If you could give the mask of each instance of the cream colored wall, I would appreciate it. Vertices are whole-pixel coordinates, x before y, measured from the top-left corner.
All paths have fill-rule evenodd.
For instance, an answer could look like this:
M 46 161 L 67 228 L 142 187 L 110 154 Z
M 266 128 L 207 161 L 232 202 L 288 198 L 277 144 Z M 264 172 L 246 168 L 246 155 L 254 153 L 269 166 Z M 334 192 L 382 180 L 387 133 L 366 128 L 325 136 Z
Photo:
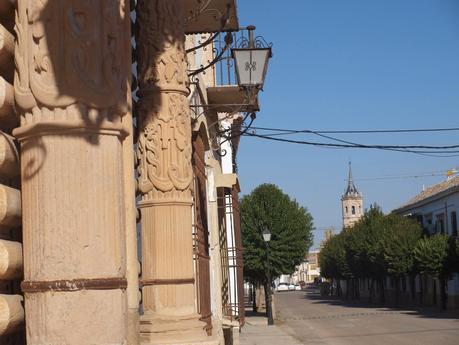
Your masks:
M 222 305 L 222 273 L 219 236 L 218 205 L 216 185 L 216 179 L 217 175 L 221 174 L 221 170 L 219 162 L 213 158 L 211 152 L 207 152 L 206 157 L 207 191 L 208 219 L 210 268 L 211 290 L 211 308 L 213 316 L 213 328 L 215 331 L 215 336 L 221 339 L 222 343 L 224 343 L 222 323 L 223 322 Z

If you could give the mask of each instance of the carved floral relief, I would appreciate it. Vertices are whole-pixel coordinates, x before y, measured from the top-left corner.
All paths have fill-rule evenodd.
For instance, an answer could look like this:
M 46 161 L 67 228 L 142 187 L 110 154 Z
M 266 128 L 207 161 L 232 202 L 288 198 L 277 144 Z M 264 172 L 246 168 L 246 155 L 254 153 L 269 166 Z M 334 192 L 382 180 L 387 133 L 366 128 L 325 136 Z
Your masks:
M 166 97 L 168 104 L 162 112 L 158 114 L 152 114 L 148 123 L 145 127 L 144 131 L 140 134 L 138 144 L 138 156 L 139 188 L 141 192 L 145 194 L 156 188 L 163 192 L 168 192 L 174 190 L 182 191 L 190 188 L 191 182 L 193 177 L 192 173 L 191 158 L 192 152 L 190 136 L 191 134 L 191 125 L 188 114 L 186 103 L 186 97 L 179 94 L 171 94 Z
M 138 145 L 138 168 L 139 178 L 138 183 L 139 189 L 144 195 L 154 190 L 165 192 L 190 190 L 193 177 L 191 162 L 192 149 L 191 144 L 191 126 L 187 96 L 187 86 L 188 78 L 186 73 L 185 40 L 183 25 L 182 5 L 179 1 L 159 0 L 139 1 L 138 35 L 137 40 L 139 86 L 141 95 L 138 108 L 139 112 L 140 130 Z
M 30 109 L 36 103 L 51 107 L 64 107 L 80 101 L 94 108 L 125 107 L 128 75 L 122 66 L 129 57 L 129 52 L 125 51 L 125 40 L 129 40 L 129 33 L 125 31 L 124 21 L 129 19 L 129 15 L 125 13 L 125 0 L 70 0 L 64 1 L 42 0 L 18 0 L 16 27 L 17 40 L 16 53 L 16 69 L 15 88 L 18 105 L 24 109 Z

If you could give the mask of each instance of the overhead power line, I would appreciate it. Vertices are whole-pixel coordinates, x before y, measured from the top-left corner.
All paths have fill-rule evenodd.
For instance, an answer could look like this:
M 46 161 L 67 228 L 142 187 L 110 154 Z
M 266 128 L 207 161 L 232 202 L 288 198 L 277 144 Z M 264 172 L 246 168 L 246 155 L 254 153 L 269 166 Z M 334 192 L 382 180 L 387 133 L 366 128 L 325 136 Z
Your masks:
M 388 180 L 405 179 L 418 178 L 433 177 L 442 176 L 446 176 L 446 174 L 444 173 L 426 173 L 424 174 L 405 175 L 393 176 L 385 176 L 373 177 L 355 178 L 356 181 L 365 181 L 384 180 Z
M 252 129 L 256 130 L 271 131 L 280 132 L 279 134 L 283 133 L 285 135 L 291 134 L 308 133 L 331 134 L 363 134 L 386 133 L 405 133 L 428 132 L 440 132 L 459 131 L 459 127 L 445 128 L 434 128 L 412 129 L 387 129 L 365 130 L 317 130 L 299 129 L 301 130 L 293 129 L 272 128 L 264 127 L 252 127 Z
M 270 136 L 247 132 L 244 136 L 254 137 L 262 139 L 293 144 L 307 145 L 312 146 L 330 148 L 372 149 L 393 151 L 418 154 L 421 155 L 435 157 L 458 157 L 459 150 L 453 150 L 459 148 L 459 145 L 446 145 L 442 146 L 424 145 L 371 145 L 355 143 L 323 135 L 311 131 L 309 132 L 341 143 L 327 143 L 301 140 L 297 140 L 281 138 L 277 138 Z
M 423 149 L 438 150 L 455 149 L 459 148 L 459 145 L 432 146 L 430 145 L 370 145 L 353 143 L 346 144 L 342 144 L 326 143 L 297 140 L 286 139 L 278 138 L 274 138 L 263 135 L 259 135 L 254 133 L 246 133 L 243 135 L 256 137 L 275 141 L 279 141 L 291 143 L 310 145 L 317 146 L 331 147 L 342 148 L 355 148 L 394 149 Z M 453 152 L 458 153 L 459 151 L 448 151 L 448 153 Z M 335 140 L 339 140 L 329 137 L 328 138 Z
M 459 131 L 459 128 L 441 128 L 419 129 L 404 129 L 355 131 L 323 131 L 301 130 L 281 129 L 277 128 L 257 127 L 250 127 L 255 131 L 243 133 L 246 136 L 250 136 L 268 140 L 289 143 L 339 149 L 352 148 L 385 150 L 409 153 L 432 157 L 456 157 L 459 152 L 459 145 L 397 145 L 384 145 L 364 144 L 343 140 L 322 133 L 343 133 L 347 132 L 368 133 L 392 133 L 397 132 L 401 133 L 408 132 L 432 132 Z M 338 143 L 317 142 L 313 141 L 280 138 L 274 136 L 278 135 L 282 135 L 282 133 L 287 134 L 297 134 L 301 133 L 312 134 Z M 269 134 L 258 134 L 256 130 L 267 131 L 276 131 L 279 133 Z
M 435 177 L 439 176 L 450 177 L 457 176 L 459 173 L 459 168 L 453 168 L 446 170 L 442 171 L 420 172 L 404 173 L 384 175 L 379 176 L 367 177 L 354 178 L 354 180 L 362 181 L 381 180 L 403 179 L 418 178 Z

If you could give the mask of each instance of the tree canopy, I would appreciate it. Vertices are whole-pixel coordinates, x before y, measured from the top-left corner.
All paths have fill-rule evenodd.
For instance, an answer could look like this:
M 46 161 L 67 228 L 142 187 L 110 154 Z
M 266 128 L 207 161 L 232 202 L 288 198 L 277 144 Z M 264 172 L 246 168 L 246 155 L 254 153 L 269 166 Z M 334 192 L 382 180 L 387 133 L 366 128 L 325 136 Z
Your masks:
M 321 272 L 327 272 L 327 277 L 341 279 L 346 278 L 363 278 L 380 279 L 387 275 L 398 277 L 407 274 L 413 274 L 420 267 L 416 255 L 416 250 L 422 237 L 422 230 L 420 226 L 415 220 L 394 214 L 384 215 L 376 205 L 366 212 L 362 219 L 352 227 L 347 229 L 327 242 L 322 250 L 321 257 Z M 343 252 L 346 263 L 341 266 L 351 273 L 343 276 L 342 272 L 336 272 L 334 265 L 342 260 Z M 418 258 L 422 254 L 431 255 L 424 248 L 419 248 Z M 338 244 L 340 248 L 335 248 Z
M 396 215 L 388 215 L 388 226 L 383 241 L 383 252 L 386 269 L 388 274 L 396 276 L 400 276 L 406 274 L 414 274 L 416 270 L 414 250 L 422 235 L 422 230 L 418 223 L 410 219 Z
M 459 243 L 457 238 L 439 234 L 431 236 L 423 234 L 421 226 L 413 219 L 394 214 L 384 215 L 378 207 L 374 206 L 352 227 L 346 229 L 326 242 L 321 252 L 320 261 L 321 273 L 324 277 L 339 280 L 353 280 L 363 278 L 378 281 L 381 287 L 386 276 L 392 277 L 395 281 L 397 292 L 396 297 L 398 301 L 398 291 L 401 278 L 409 277 L 412 285 L 414 285 L 414 277 L 419 274 L 432 276 L 440 279 L 442 284 L 442 300 L 444 305 L 446 280 L 450 277 L 452 272 L 459 270 Z
M 267 259 L 267 248 L 262 235 L 263 229 L 269 229 L 272 235 L 269 244 L 269 263 L 272 278 L 285 274 L 289 274 L 293 272 L 296 266 L 302 262 L 312 244 L 312 236 L 313 220 L 307 209 L 301 206 L 274 184 L 262 184 L 253 190 L 250 194 L 243 197 L 240 202 L 242 238 L 244 249 L 244 276 L 254 282 L 265 282 L 268 264 Z
M 448 257 L 448 236 L 439 234 L 434 236 L 423 238 L 417 242 L 414 252 L 414 255 L 420 274 L 430 274 L 437 277 L 441 276 L 444 272 Z

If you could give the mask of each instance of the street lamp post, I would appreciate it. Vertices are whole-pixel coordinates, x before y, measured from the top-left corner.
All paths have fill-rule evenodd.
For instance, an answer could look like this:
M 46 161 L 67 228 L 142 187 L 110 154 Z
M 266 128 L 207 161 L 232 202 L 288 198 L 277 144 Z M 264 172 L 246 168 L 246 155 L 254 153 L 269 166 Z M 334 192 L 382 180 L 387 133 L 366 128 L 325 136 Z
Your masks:
M 268 320 L 268 325 L 273 325 L 274 323 L 273 319 L 272 306 L 271 277 L 271 272 L 269 256 L 269 244 L 271 237 L 271 233 L 269 229 L 265 228 L 262 234 L 266 246 L 267 266 L 267 289 L 265 290 L 267 295 L 267 299 L 266 297 L 267 303 L 266 308 Z

